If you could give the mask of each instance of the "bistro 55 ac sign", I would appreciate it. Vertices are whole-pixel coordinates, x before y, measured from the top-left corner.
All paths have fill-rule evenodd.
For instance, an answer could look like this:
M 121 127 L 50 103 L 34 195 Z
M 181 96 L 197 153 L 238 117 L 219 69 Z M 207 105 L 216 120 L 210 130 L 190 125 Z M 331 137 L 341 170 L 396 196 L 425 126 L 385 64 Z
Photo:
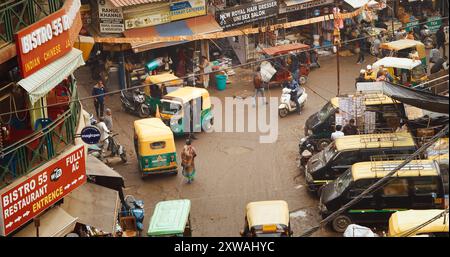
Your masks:
M 271 0 L 257 3 L 253 3 L 249 4 L 226 9 L 221 11 L 217 13 L 216 19 L 222 28 L 226 29 L 235 27 L 251 23 L 262 19 L 266 19 L 270 17 L 276 16 L 278 11 L 278 4 L 276 0 Z

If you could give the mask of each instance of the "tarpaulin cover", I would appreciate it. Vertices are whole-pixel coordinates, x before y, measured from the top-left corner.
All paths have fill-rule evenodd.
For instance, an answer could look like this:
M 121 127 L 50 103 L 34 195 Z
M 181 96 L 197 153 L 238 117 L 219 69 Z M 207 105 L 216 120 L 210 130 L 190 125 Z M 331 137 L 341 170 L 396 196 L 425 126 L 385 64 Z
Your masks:
M 416 107 L 434 112 L 449 114 L 449 97 L 437 95 L 423 91 L 398 85 L 394 85 L 390 83 L 385 82 L 383 85 L 383 93 L 388 96 L 396 100 Z

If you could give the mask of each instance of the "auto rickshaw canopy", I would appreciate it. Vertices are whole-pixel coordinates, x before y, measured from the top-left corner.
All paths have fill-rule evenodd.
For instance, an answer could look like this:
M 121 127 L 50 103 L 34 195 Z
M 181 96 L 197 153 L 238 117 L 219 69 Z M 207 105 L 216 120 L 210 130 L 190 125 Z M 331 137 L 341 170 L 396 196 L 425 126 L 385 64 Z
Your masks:
M 398 68 L 402 69 L 411 70 L 423 64 L 420 60 L 415 60 L 407 58 L 389 57 L 385 57 L 375 62 L 372 66 L 375 72 L 376 70 L 377 72 L 380 66 L 384 66 L 386 68 Z
M 202 88 L 190 87 L 182 87 L 170 93 L 169 93 L 163 97 L 165 99 L 178 101 L 182 103 L 183 104 L 185 104 L 194 99 L 200 97 L 202 97 L 202 108 L 203 110 L 207 109 L 211 107 L 211 102 L 210 98 L 209 93 L 206 89 Z
M 151 236 L 159 236 L 170 235 L 183 234 L 185 228 L 188 221 L 190 210 L 191 205 L 191 201 L 187 199 L 182 199 L 178 200 L 174 200 L 166 201 L 159 202 L 156 206 L 152 216 L 150 222 L 147 235 Z
M 403 162 L 401 159 L 396 161 L 377 161 L 361 162 L 353 164 L 351 169 L 352 173 L 353 180 L 357 181 L 361 179 L 382 178 Z M 407 164 L 394 175 L 400 177 L 430 176 L 435 176 L 439 175 L 439 169 L 436 162 L 429 160 L 413 160 Z
M 295 44 L 289 44 L 276 46 L 262 49 L 262 52 L 270 56 L 274 56 L 284 54 L 291 52 L 306 50 L 310 50 L 310 46 L 305 44 L 297 43 L 293 43 Z
M 394 103 L 398 103 L 388 96 L 385 95 L 381 93 L 366 93 L 360 96 L 362 96 L 363 97 L 364 105 L 368 106 L 381 105 L 396 104 Z M 339 100 L 342 97 L 334 97 L 330 99 L 331 105 L 338 109 L 340 105 Z
M 272 225 L 282 225 L 289 226 L 289 211 L 287 202 L 280 200 L 276 200 L 274 201 L 266 201 L 252 202 L 247 204 L 246 209 L 247 220 L 250 228 L 255 226 Z
M 408 132 L 396 132 L 394 133 L 366 134 L 356 135 L 343 136 L 335 139 L 334 143 L 337 151 L 342 151 L 360 149 L 377 148 L 400 147 L 416 147 L 415 142 L 413 136 Z
M 431 233 L 442 232 L 440 233 L 449 232 L 449 215 L 448 213 L 419 229 L 411 234 L 412 230 L 415 230 L 419 226 L 429 221 L 440 214 L 445 210 L 441 209 L 433 209 L 429 210 L 415 210 L 399 211 L 392 214 L 389 220 L 389 231 L 388 235 L 391 237 L 396 237 L 405 236 L 411 233 L 410 237 L 418 234 Z
M 183 80 L 176 76 L 170 73 L 164 73 L 162 74 L 155 75 L 149 76 L 147 76 L 144 83 L 148 85 L 153 85 L 155 84 L 161 86 L 163 83 L 165 87 L 183 86 Z M 148 86 L 144 87 L 144 93 L 149 96 L 150 96 L 150 88 L 151 87 Z
M 174 152 L 175 150 L 174 136 L 171 130 L 168 126 L 164 124 L 162 120 L 158 118 L 147 118 L 134 121 L 134 125 L 135 135 L 139 143 L 140 147 L 139 151 L 141 155 L 149 155 L 165 153 L 169 151 Z M 150 144 L 156 142 L 160 142 L 165 141 L 165 147 L 162 149 L 152 149 Z
M 420 55 L 419 48 L 422 48 L 425 49 L 425 45 L 422 42 L 409 39 L 400 39 L 402 40 L 398 40 L 390 42 L 382 43 L 380 46 L 381 49 L 385 49 L 393 51 L 399 51 L 410 48 L 416 48 Z

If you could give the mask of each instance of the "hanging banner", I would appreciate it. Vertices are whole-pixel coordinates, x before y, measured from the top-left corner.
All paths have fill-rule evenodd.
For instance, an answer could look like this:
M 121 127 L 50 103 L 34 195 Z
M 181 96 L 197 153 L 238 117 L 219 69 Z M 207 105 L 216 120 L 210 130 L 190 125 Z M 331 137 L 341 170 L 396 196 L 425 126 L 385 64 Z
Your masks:
M 436 33 L 439 29 L 442 24 L 442 18 L 438 16 L 433 16 L 435 17 L 429 17 L 426 24 L 432 33 Z
M 122 33 L 124 30 L 122 8 L 116 7 L 109 2 L 109 0 L 98 0 L 99 28 L 101 33 Z
M 1 202 L 0 207 L 0 236 L 6 236 L 38 215 L 56 203 L 66 195 L 86 182 L 86 163 L 85 158 L 86 154 L 84 145 L 81 145 L 49 166 L 36 173 L 32 173 L 22 179 L 18 179 L 15 184 L 8 186 L 9 190 L 3 191 L 0 195 Z
M 278 12 L 278 4 L 276 0 L 270 0 L 272 1 L 267 1 L 242 5 L 235 7 L 229 8 L 216 12 L 216 20 L 222 28 L 226 29 L 236 27 L 255 22 L 256 21 L 276 16 Z
M 170 4 L 170 17 L 171 21 L 172 21 L 189 18 L 204 15 L 206 15 L 206 7 L 205 0 L 189 0 L 187 1 L 183 1 Z

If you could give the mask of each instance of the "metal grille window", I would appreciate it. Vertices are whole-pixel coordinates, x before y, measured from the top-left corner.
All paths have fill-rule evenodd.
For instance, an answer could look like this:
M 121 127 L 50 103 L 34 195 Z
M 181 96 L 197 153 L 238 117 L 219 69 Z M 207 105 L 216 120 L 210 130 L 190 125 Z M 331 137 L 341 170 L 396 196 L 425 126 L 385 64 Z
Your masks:
M 150 144 L 150 147 L 153 149 L 161 149 L 165 148 L 166 144 L 164 141 L 160 141 L 158 142 L 154 142 Z

